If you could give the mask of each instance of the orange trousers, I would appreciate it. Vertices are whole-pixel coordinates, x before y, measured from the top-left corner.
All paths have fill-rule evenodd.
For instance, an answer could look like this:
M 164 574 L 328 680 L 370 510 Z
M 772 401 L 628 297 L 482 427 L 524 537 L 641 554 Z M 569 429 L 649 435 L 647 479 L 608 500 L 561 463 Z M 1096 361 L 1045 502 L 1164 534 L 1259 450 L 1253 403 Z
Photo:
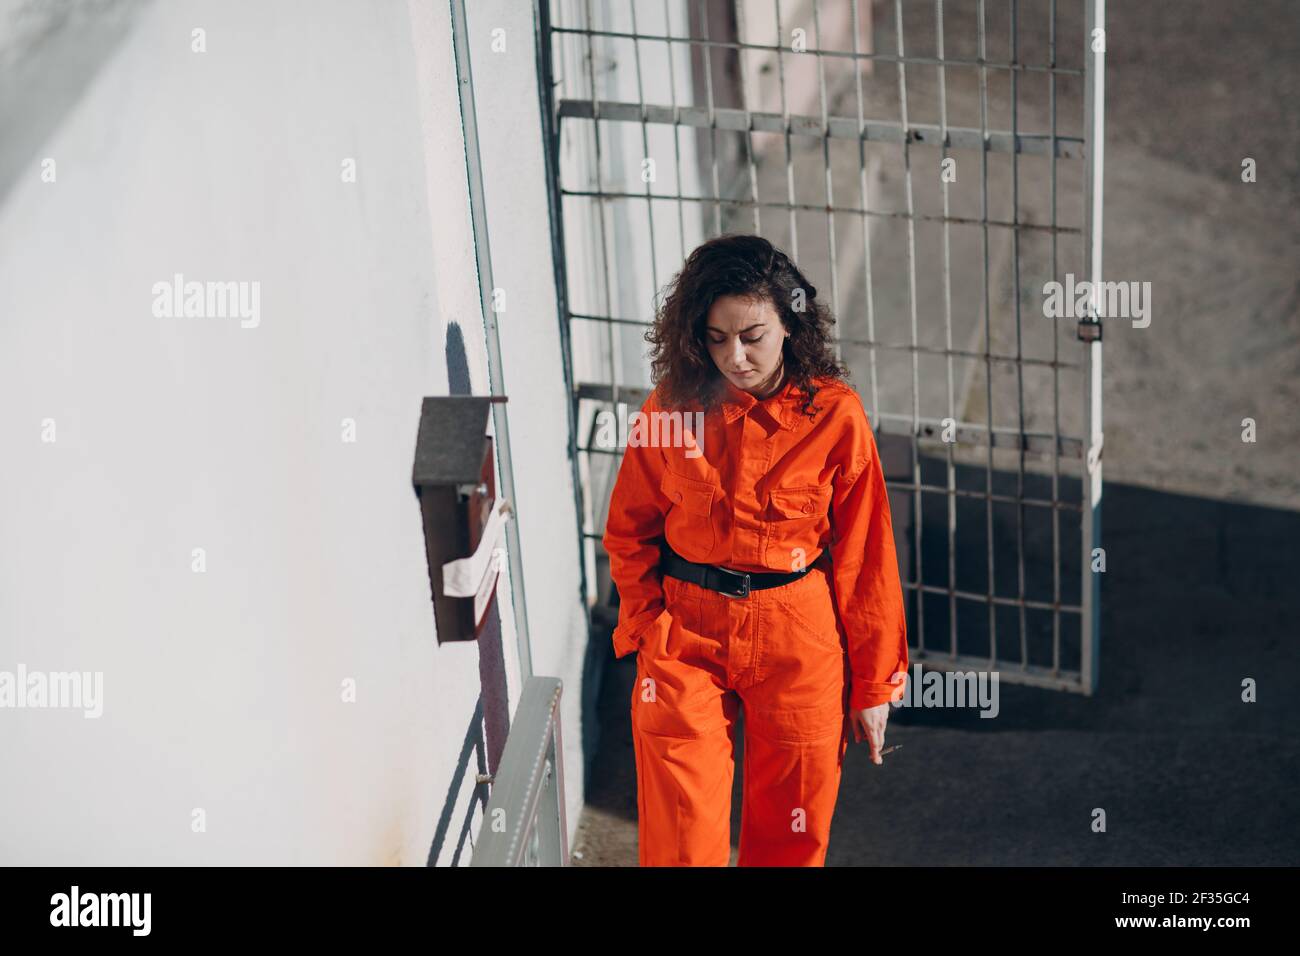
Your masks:
M 800 580 L 736 598 L 664 574 L 665 608 L 637 651 L 637 681 L 630 701 L 637 776 L 639 859 L 641 866 L 728 866 L 731 846 L 730 824 L 736 718 L 744 706 L 743 795 L 738 866 L 823 866 L 848 738 L 849 673 L 843 631 L 835 612 L 830 577 L 820 560 Z

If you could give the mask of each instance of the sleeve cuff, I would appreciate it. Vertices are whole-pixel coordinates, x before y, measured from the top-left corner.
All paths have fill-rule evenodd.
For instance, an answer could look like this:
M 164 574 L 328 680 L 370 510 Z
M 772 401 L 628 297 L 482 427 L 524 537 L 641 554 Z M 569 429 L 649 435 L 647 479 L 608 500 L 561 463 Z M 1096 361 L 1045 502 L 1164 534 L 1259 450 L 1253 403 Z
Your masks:
M 620 658 L 639 650 L 644 641 L 646 633 L 665 611 L 665 607 L 656 607 L 630 618 L 616 626 L 613 632 L 612 639 L 615 657 Z
M 851 679 L 850 706 L 852 710 L 860 710 L 897 700 L 901 700 L 906 688 L 907 674 L 905 670 L 895 672 L 894 682 L 878 682 L 855 678 Z

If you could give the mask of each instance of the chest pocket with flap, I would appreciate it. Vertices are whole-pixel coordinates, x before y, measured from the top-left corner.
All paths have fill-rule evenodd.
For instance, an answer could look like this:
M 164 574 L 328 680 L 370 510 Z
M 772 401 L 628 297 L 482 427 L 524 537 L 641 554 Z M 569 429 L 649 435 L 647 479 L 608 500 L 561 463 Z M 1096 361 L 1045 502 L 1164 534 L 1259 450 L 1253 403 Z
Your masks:
M 776 516 L 784 518 L 817 517 L 827 515 L 833 487 L 828 484 L 807 486 L 795 488 L 772 488 L 769 493 L 771 506 Z
M 792 570 L 806 563 L 813 551 L 817 549 L 822 534 L 829 526 L 828 514 L 833 490 L 832 484 L 769 489 L 770 520 L 766 522 L 767 534 L 764 552 L 767 566 L 775 569 Z
M 686 477 L 670 471 L 664 471 L 659 487 L 672 504 L 665 523 L 665 532 L 672 539 L 669 543 L 688 560 L 705 560 L 702 555 L 712 550 L 714 543 L 714 532 L 711 514 L 719 489 L 710 482 Z M 695 557 L 687 555 L 688 549 Z

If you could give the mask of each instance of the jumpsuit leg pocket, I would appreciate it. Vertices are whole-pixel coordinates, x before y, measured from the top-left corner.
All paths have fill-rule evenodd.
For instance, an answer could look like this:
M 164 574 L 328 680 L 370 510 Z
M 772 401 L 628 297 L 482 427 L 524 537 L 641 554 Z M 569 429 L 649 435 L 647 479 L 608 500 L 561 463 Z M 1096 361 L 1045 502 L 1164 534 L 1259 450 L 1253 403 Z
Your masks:
M 814 570 L 809 572 L 807 577 L 789 586 L 777 595 L 777 603 L 799 636 L 828 650 L 843 651 L 838 618 L 828 583 L 823 573 Z
M 692 638 L 699 638 L 702 610 L 702 600 L 698 588 L 666 574 L 663 579 L 665 602 L 673 621 L 660 652 L 663 656 L 673 658 L 681 657 L 686 649 L 692 645 Z
M 715 733 L 730 723 L 723 697 L 723 688 L 718 685 L 710 669 L 699 653 L 699 640 L 688 628 L 691 615 L 698 614 L 698 598 L 687 589 L 672 598 L 667 597 L 673 590 L 668 588 L 665 596 L 670 609 L 661 619 L 662 633 L 638 655 L 636 683 L 631 698 L 633 732 L 659 737 L 697 738 Z

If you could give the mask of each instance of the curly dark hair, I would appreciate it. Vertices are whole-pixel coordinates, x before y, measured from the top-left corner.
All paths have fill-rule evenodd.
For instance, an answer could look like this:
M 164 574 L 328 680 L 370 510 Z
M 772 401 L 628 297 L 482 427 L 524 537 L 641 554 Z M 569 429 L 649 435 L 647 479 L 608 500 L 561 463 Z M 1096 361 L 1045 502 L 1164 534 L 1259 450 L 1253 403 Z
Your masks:
M 848 379 L 849 371 L 835 356 L 830 337 L 835 320 L 827 306 L 816 298 L 817 290 L 786 254 L 758 235 L 725 234 L 704 242 L 691 252 L 680 271 L 669 282 L 653 323 L 643 338 L 651 345 L 651 377 L 659 391 L 661 408 L 703 407 L 706 411 L 717 407 L 725 389 L 725 379 L 708 352 L 705 335 L 708 314 L 715 300 L 727 295 L 770 302 L 791 334 L 782 344 L 786 375 L 805 396 L 800 412 L 814 418 L 819 408 L 812 403 L 819 389 L 814 378 Z M 796 298 L 802 289 L 802 309 L 795 309 Z

